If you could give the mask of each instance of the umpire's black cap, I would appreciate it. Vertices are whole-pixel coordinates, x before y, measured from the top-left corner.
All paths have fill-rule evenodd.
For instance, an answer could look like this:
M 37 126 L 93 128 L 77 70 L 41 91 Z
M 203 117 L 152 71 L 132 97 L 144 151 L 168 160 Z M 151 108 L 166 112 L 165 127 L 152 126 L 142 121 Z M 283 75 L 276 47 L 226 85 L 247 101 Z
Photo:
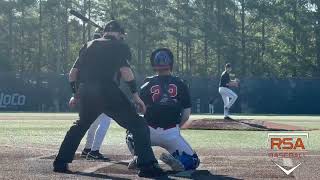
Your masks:
M 104 32 L 118 32 L 124 34 L 125 34 L 124 28 L 122 27 L 121 26 L 116 20 L 112 20 L 110 21 L 105 25 Z

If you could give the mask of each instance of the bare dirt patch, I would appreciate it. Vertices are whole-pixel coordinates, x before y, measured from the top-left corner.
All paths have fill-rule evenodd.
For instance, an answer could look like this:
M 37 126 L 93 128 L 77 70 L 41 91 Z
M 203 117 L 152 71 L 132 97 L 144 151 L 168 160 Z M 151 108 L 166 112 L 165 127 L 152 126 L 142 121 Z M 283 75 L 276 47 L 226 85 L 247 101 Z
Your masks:
M 268 157 L 265 150 L 243 149 L 212 149 L 205 148 L 196 150 L 201 160 L 201 164 L 197 171 L 180 173 L 174 173 L 169 171 L 169 179 L 280 179 L 318 179 L 320 170 L 320 152 L 312 152 L 308 153 L 309 156 L 304 159 L 301 166 L 294 171 L 290 176 L 285 175 Z M 71 169 L 76 174 L 62 174 L 52 172 L 52 164 L 54 156 L 52 151 L 48 152 L 42 151 L 38 149 L 32 150 L 19 149 L 19 147 L 14 148 L 2 147 L 2 152 L 0 155 L 0 179 L 95 179 L 99 178 L 114 179 L 139 179 L 136 171 L 128 170 L 127 165 L 132 156 L 120 149 L 116 153 L 113 148 L 107 147 L 101 151 L 111 159 L 107 162 L 99 161 L 89 161 L 79 158 L 79 154 L 75 155 L 75 159 L 71 165 Z M 169 167 L 162 163 L 159 164 L 168 171 Z M 159 156 L 159 151 L 156 151 L 156 155 Z M 127 148 L 121 146 L 122 149 Z
M 209 118 L 205 118 L 203 119 L 198 119 L 187 122 L 184 126 L 183 129 L 207 130 L 230 130 L 251 131 L 303 131 L 316 130 L 314 129 L 309 129 L 302 127 L 285 124 L 276 123 L 267 121 L 259 120 L 241 119 L 233 120 L 213 119 Z

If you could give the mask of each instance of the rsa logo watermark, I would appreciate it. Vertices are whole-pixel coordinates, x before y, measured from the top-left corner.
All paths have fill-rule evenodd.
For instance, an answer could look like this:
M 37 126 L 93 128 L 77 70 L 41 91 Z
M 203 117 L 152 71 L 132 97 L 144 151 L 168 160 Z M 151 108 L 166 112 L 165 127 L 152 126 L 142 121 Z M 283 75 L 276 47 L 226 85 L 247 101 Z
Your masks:
M 308 138 L 309 138 L 309 134 L 304 132 L 299 133 L 291 132 L 286 133 L 282 132 L 278 132 L 280 133 L 268 133 L 268 146 L 269 148 L 268 155 L 272 160 L 278 168 L 279 167 L 285 174 L 289 175 L 297 168 L 301 165 L 301 164 L 300 160 L 306 155 L 307 151 L 306 147 Z M 293 161 L 298 162 L 300 162 L 295 165 L 294 165 Z M 288 167 L 291 169 L 289 169 L 284 167 Z

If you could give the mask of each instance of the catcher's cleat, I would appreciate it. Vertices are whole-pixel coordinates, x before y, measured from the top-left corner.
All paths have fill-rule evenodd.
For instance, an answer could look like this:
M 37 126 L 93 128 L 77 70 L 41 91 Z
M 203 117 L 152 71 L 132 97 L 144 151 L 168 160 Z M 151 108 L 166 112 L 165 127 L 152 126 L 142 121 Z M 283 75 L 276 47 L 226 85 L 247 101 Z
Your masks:
M 62 163 L 54 162 L 53 165 L 54 169 L 53 170 L 54 172 L 61 173 L 72 174 L 73 172 L 69 170 L 68 164 L 66 163 Z
M 232 117 L 226 116 L 225 115 L 224 120 L 235 120 L 231 118 Z
M 138 174 L 139 177 L 150 177 L 148 178 L 155 177 L 159 177 L 164 176 L 167 174 L 159 167 L 158 163 L 154 163 L 154 164 L 148 166 L 144 166 L 140 168 L 140 170 Z
M 171 167 L 172 170 L 175 171 L 179 171 L 177 172 L 183 171 L 185 170 L 184 166 L 178 159 L 174 158 L 171 154 L 163 153 L 162 153 L 160 157 L 160 161 L 161 160 L 166 164 Z
M 99 150 L 95 151 L 90 151 L 87 155 L 86 159 L 89 160 L 108 160 L 108 158 L 104 156 L 104 155 L 99 152 Z
M 137 170 L 138 169 L 137 164 L 137 158 L 135 155 L 134 158 L 130 161 L 128 165 L 128 169 L 133 170 Z
M 91 150 L 92 149 L 88 149 L 87 148 L 83 149 L 83 150 L 80 156 L 80 157 L 85 158 L 86 158 L 88 154 Z

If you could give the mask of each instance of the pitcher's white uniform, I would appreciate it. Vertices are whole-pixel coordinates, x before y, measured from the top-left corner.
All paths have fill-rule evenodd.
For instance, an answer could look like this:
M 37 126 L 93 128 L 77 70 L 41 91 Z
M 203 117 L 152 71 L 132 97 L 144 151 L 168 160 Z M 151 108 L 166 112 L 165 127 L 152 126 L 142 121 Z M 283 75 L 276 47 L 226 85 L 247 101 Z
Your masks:
M 225 118 L 229 118 L 229 110 L 235 102 L 236 101 L 238 97 L 236 93 L 235 93 L 230 89 L 228 84 L 231 82 L 229 74 L 227 71 L 224 71 L 221 76 L 219 87 L 219 93 L 221 94 L 224 104 L 224 116 Z

